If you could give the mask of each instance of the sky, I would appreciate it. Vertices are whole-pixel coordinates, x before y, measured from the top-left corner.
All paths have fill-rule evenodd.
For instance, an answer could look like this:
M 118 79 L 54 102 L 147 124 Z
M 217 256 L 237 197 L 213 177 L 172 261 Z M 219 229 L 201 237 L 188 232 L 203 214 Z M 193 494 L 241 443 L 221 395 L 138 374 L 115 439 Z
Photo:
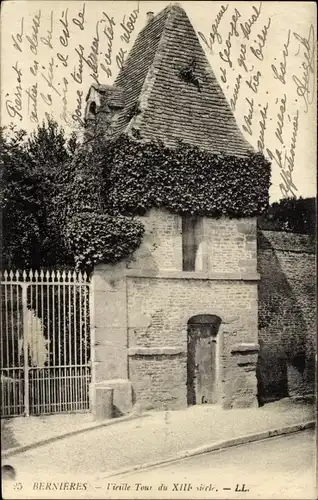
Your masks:
M 247 140 L 272 161 L 272 185 L 270 189 L 270 200 L 275 201 L 287 196 L 316 196 L 316 6 L 314 2 L 252 2 L 182 1 L 178 3 L 184 8 L 197 34 L 205 54 L 226 97 L 231 106 L 237 122 Z M 169 2 L 133 1 L 124 2 L 92 1 L 10 1 L 3 1 L 1 15 L 1 125 L 13 124 L 30 132 L 48 115 L 53 116 L 67 131 L 80 130 L 85 111 L 85 99 L 91 83 L 112 84 L 132 47 L 138 33 L 146 24 L 147 12 L 159 13 Z

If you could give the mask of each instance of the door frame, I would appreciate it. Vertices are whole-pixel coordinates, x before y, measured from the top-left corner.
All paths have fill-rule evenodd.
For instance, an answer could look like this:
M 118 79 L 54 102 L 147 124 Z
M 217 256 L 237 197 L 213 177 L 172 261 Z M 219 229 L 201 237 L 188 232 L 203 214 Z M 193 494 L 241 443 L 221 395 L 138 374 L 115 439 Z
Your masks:
M 215 331 L 212 337 L 215 337 L 216 342 L 215 353 L 215 383 L 214 390 L 215 400 L 216 400 L 214 404 L 218 404 L 220 400 L 220 381 L 221 377 L 220 370 L 221 365 L 220 362 L 220 342 L 221 338 L 220 335 L 222 320 L 220 316 L 213 314 L 201 314 L 190 317 L 187 323 L 187 402 L 189 407 L 198 403 L 194 402 L 195 403 L 189 403 L 189 393 L 188 374 L 189 352 L 189 327 L 193 326 L 208 325 L 212 327 Z M 194 396 L 194 400 L 196 399 L 195 388 L 193 388 Z M 195 358 L 195 351 L 193 354 Z M 195 343 L 194 348 L 195 350 Z

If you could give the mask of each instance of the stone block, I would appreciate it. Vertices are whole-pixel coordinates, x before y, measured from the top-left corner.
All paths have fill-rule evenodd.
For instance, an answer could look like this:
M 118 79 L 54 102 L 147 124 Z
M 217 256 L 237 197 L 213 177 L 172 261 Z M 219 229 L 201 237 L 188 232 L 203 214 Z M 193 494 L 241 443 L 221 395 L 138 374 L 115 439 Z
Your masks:
M 126 347 L 127 343 L 127 331 L 126 327 L 117 327 L 115 326 L 111 327 L 108 326 L 104 327 L 97 327 L 95 331 L 95 344 L 106 344 L 110 342 L 114 342 L 116 344 L 120 344 Z
M 99 405 L 98 411 L 102 412 L 101 408 L 106 408 L 106 403 L 109 401 L 112 394 L 112 417 L 116 417 L 121 416 L 130 412 L 132 408 L 132 389 L 131 382 L 127 379 L 116 379 L 112 380 L 104 380 L 100 382 L 90 384 L 89 391 L 90 409 L 96 419 L 97 406 Z
M 93 366 L 94 370 L 95 381 L 98 382 L 99 382 L 108 378 L 109 377 L 108 366 L 103 362 L 99 362 L 95 361 Z
M 251 365 L 255 365 L 256 367 L 257 359 L 257 354 L 239 353 L 241 354 L 237 355 L 237 364 L 240 366 Z
M 123 260 L 115 265 L 109 264 L 100 264 L 97 266 L 95 268 L 92 280 L 94 291 L 102 291 L 112 289 L 116 286 L 116 282 L 123 282 L 125 274 L 126 262 Z
M 257 260 L 258 259 L 249 258 L 251 259 L 242 259 L 238 261 L 238 265 L 241 267 L 255 267 L 256 270 Z
M 255 234 L 256 236 L 256 225 L 254 221 L 250 220 L 251 221 L 243 221 L 237 222 L 237 228 L 238 232 L 246 235 L 250 235 Z
M 107 344 L 95 345 L 95 360 L 103 365 L 102 371 L 107 373 L 109 377 L 116 379 L 121 378 L 127 378 L 127 349 L 123 346 L 119 344 L 113 343 L 109 343 Z
M 114 411 L 113 404 L 113 389 L 106 386 L 99 386 L 95 388 L 95 405 L 91 407 L 93 415 L 97 421 L 113 418 Z
M 259 344 L 257 343 L 241 343 L 233 346 L 232 346 L 231 350 L 232 354 L 237 353 L 254 353 L 252 352 L 258 353 L 260 348 Z
M 132 386 L 131 382 L 127 379 L 119 379 L 115 380 L 110 380 L 106 381 L 107 386 L 113 389 L 114 393 L 113 400 L 114 412 L 114 416 L 118 416 L 123 415 L 130 412 L 132 408 Z
M 126 327 L 126 294 L 121 292 L 117 293 L 110 297 L 110 294 L 104 294 L 104 298 L 102 301 L 99 296 L 95 298 L 95 325 L 102 327 Z

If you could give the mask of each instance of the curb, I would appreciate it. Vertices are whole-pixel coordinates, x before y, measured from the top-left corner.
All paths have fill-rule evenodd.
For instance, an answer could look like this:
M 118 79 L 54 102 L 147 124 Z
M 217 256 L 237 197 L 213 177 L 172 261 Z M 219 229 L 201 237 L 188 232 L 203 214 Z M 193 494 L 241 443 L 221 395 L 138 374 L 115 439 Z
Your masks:
M 11 457 L 29 450 L 55 442 L 66 438 L 75 436 L 82 433 L 92 430 L 117 424 L 140 418 L 144 418 L 148 416 L 147 414 L 132 414 L 110 419 L 100 423 L 93 423 L 90 425 L 67 433 L 61 434 L 45 439 L 28 444 L 7 449 L 1 453 L 1 458 L 6 458 Z
M 298 432 L 308 429 L 315 428 L 315 421 L 311 420 L 304 423 L 292 424 L 288 426 L 258 432 L 258 433 L 249 434 L 239 437 L 212 443 L 190 450 L 179 452 L 173 457 L 167 459 L 150 462 L 113 471 L 106 475 L 98 478 L 98 480 L 119 475 L 130 473 L 135 471 L 144 470 L 172 463 L 184 459 L 211 452 L 222 450 L 227 448 L 259 441 L 264 439 L 276 437 Z

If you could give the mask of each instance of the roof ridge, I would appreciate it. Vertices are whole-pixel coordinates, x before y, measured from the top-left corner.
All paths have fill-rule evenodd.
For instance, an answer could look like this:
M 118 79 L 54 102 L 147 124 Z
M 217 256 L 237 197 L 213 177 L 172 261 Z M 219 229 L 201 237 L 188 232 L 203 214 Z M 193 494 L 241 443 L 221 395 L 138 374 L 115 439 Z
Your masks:
M 143 33 L 157 23 L 159 19 L 164 18 L 165 14 L 168 17 L 167 13 L 171 10 L 171 5 L 169 5 L 155 15 L 152 20 L 145 24 L 141 29 L 138 34 L 134 44 L 129 52 L 127 57 L 122 67 L 114 81 L 114 85 L 116 85 L 117 81 L 121 79 L 121 73 L 126 69 L 125 67 L 130 63 L 130 59 L 133 57 L 133 53 L 136 45 L 136 42 L 145 34 Z M 164 25 L 165 27 L 166 20 L 164 20 Z M 161 37 L 162 35 L 164 30 L 162 28 L 162 30 Z
M 136 123 L 140 126 L 143 119 L 143 111 L 147 109 L 147 105 L 150 98 L 154 86 L 156 82 L 156 76 L 160 69 L 160 59 L 162 59 L 163 54 L 161 50 L 164 44 L 165 40 L 165 30 L 169 21 L 170 21 L 171 17 L 175 12 L 175 7 L 181 7 L 176 3 L 174 4 L 170 3 L 166 8 L 159 12 L 151 22 L 155 21 L 156 17 L 158 19 L 159 14 L 167 13 L 165 18 L 157 49 L 156 50 L 151 64 L 148 69 L 138 98 L 140 113 L 130 120 L 126 130 L 129 133 Z M 155 74 L 155 68 L 157 69 Z M 186 12 L 182 9 L 184 13 Z

